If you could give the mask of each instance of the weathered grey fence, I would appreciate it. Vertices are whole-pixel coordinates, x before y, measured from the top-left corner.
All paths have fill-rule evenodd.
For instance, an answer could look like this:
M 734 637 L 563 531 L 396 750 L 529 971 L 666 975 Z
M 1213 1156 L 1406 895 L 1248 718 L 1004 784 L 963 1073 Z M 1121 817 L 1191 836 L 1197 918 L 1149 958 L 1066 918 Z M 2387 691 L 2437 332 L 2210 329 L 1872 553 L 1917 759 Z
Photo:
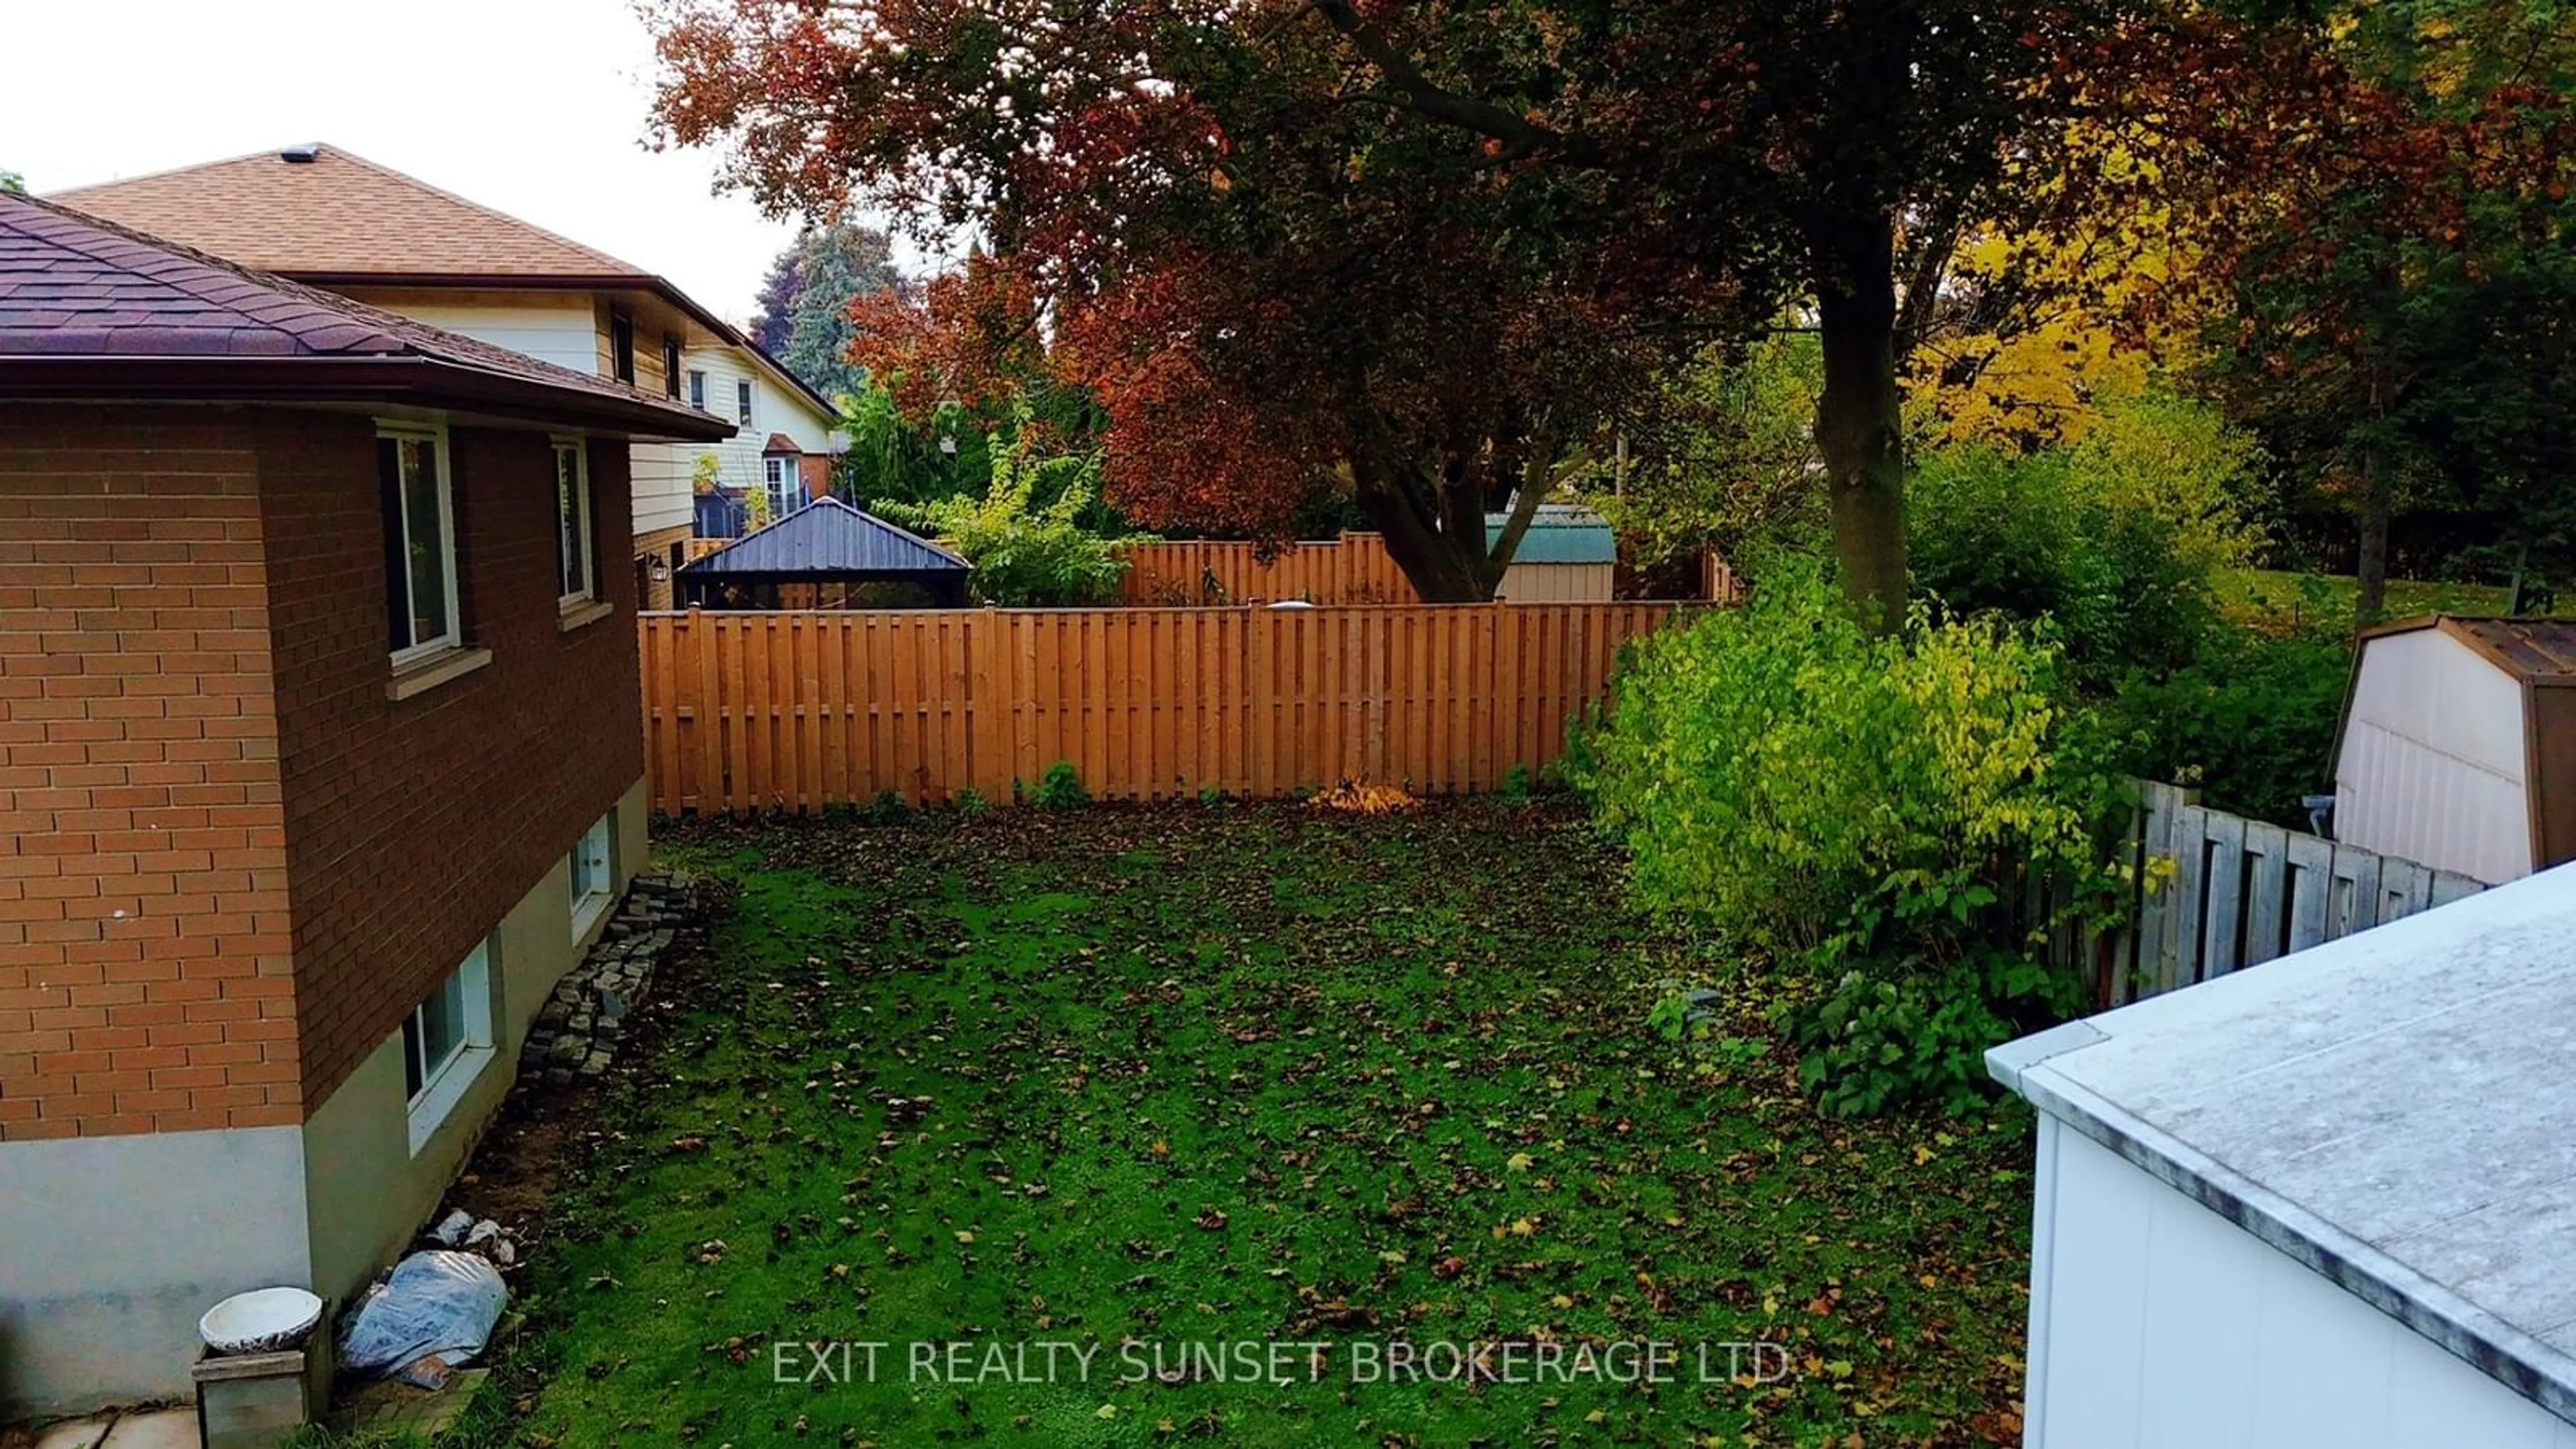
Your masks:
M 2121 932 L 2053 943 L 2059 959 L 2078 958 L 2096 971 L 2100 995 L 2113 1005 L 2168 991 L 2263 962 L 2461 898 L 2486 888 L 2468 877 L 2203 807 L 2192 790 L 2141 780 L 2130 853 L 2139 886 L 2135 927 Z

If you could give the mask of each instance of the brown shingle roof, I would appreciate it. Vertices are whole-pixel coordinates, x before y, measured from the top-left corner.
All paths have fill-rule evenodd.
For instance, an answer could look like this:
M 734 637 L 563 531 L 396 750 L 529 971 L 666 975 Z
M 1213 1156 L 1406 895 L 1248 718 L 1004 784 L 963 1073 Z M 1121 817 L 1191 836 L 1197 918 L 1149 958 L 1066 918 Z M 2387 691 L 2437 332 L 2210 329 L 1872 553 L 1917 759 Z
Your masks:
M 2517 677 L 2534 680 L 2576 678 L 2576 621 L 2532 618 L 2454 618 L 2447 621 L 2491 659 Z
M 0 194 L 0 396 L 61 396 L 113 375 L 117 391 L 134 395 L 226 397 L 305 396 L 327 386 L 331 396 L 419 401 L 436 395 L 536 411 L 643 435 L 711 439 L 731 436 L 731 426 L 655 393 L 548 363 L 102 221 L 36 198 Z
M 621 260 L 337 148 L 317 145 L 311 161 L 293 162 L 273 151 L 59 193 L 54 197 L 78 210 L 265 270 L 302 276 L 432 274 L 627 277 L 649 284 L 651 275 Z
M 2395 622 L 2364 631 L 2364 640 L 2431 628 L 2452 635 L 2502 671 L 2522 681 L 2576 685 L 2576 620 L 2532 617 L 2459 616 L 2443 614 Z

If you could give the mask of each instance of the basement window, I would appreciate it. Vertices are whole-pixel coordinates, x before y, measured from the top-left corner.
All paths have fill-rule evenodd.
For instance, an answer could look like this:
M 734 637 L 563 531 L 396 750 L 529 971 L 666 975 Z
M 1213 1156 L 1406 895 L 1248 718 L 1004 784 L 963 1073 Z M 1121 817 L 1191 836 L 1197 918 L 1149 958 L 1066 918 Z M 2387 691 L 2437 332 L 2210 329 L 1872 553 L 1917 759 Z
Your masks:
M 487 938 L 405 1020 L 400 1030 L 411 1150 L 416 1155 L 454 1109 L 481 1070 L 494 1056 L 491 1002 L 491 947 Z
M 577 941 L 586 934 L 612 902 L 615 884 L 612 866 L 612 831 L 614 814 L 605 815 L 585 833 L 570 856 L 572 934 Z

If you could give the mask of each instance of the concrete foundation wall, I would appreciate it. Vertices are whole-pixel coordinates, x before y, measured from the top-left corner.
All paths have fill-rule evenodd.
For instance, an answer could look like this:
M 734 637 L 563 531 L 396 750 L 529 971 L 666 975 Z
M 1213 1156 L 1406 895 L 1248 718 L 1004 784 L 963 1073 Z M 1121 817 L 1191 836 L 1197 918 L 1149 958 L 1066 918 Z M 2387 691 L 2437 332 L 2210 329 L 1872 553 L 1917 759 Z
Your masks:
M 121 1135 L 0 1144 L 0 1423 L 188 1394 L 199 1315 L 222 1297 L 250 1288 L 306 1282 L 309 1269 L 304 1203 L 304 1147 L 299 1128 L 279 1127 Z

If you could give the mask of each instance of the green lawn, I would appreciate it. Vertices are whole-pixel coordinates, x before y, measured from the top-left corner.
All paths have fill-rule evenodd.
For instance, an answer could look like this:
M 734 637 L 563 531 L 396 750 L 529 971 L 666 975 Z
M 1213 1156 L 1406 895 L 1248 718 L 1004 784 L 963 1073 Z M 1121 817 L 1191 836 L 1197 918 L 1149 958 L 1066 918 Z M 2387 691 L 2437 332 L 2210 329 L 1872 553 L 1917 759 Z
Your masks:
M 1619 861 L 1570 813 L 1457 803 L 1376 819 L 1243 805 L 693 829 L 664 847 L 671 862 L 739 885 L 738 907 L 686 991 L 694 1007 L 607 1090 L 598 1145 L 569 1172 L 535 1278 L 530 1336 L 502 1370 L 512 1432 L 530 1444 L 1265 1445 L 2016 1443 L 2029 1189 L 2026 1115 L 1848 1125 L 1815 1117 L 1746 1003 L 1718 1043 L 1690 1053 L 1646 1028 L 1656 986 L 1690 956 L 1619 906 Z M 1445 1374 L 1442 1345 L 1498 1340 L 1527 1379 L 1538 1349 L 1657 1340 L 1675 1345 L 1669 1382 L 1356 1383 L 1408 1342 Z M 884 1342 L 875 1382 L 779 1384 L 779 1341 Z M 1297 1349 L 1281 1383 L 1245 1380 L 1240 1350 L 1163 1382 L 1187 1345 L 1329 1340 L 1321 1381 Z M 1042 1376 L 1044 1342 L 1060 1343 L 1055 1382 L 916 1380 L 910 1343 L 965 1345 L 939 1368 Z M 1726 1380 L 1726 1343 L 1778 1343 L 1790 1374 L 1767 1385 Z M 803 1379 L 816 1358 L 793 1348 L 783 1367 Z
M 2259 626 L 2329 625 L 2348 630 L 2352 625 L 2357 582 L 2352 576 L 2310 574 L 2264 569 L 2222 569 L 2216 580 L 2221 605 L 2235 616 Z M 2501 587 L 2466 583 L 2390 579 L 2388 586 L 2387 618 L 2397 620 L 2434 613 L 2498 614 L 2510 604 L 2510 591 Z

